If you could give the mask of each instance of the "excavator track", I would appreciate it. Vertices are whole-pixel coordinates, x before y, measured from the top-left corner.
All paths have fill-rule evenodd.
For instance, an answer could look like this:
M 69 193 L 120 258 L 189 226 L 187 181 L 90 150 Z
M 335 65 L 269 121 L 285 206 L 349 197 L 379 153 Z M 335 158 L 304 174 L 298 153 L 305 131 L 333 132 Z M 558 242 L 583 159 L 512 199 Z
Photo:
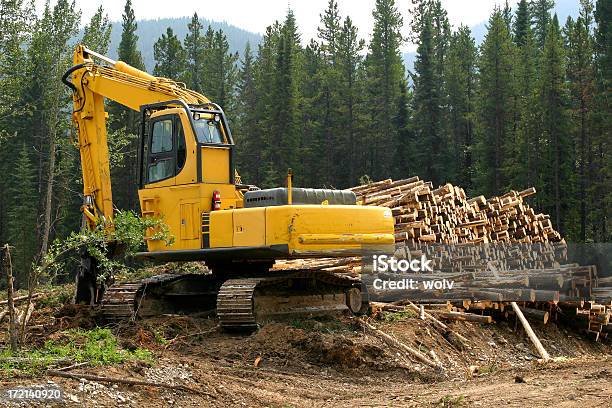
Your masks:
M 263 277 L 221 279 L 211 275 L 179 275 L 165 274 L 146 279 L 138 283 L 127 283 L 110 286 L 105 292 L 101 306 L 102 315 L 108 323 L 112 323 L 163 314 L 184 314 L 216 311 L 221 326 L 227 330 L 247 331 L 255 329 L 258 325 L 271 320 L 284 320 L 298 316 L 303 317 L 348 313 L 358 313 L 362 306 L 361 282 L 357 279 L 316 270 L 289 271 L 269 272 Z
M 211 275 L 189 274 L 180 275 L 170 274 L 161 274 L 136 282 L 112 285 L 106 289 L 101 304 L 102 317 L 109 323 L 113 323 L 128 320 L 133 320 L 137 317 L 144 317 L 164 314 L 187 313 L 213 311 L 217 293 L 221 282 Z
M 101 311 L 104 319 L 110 322 L 113 322 L 125 320 L 133 320 L 135 316 L 135 305 L 139 290 L 142 286 L 142 283 L 127 283 L 125 284 L 113 285 L 105 290 L 101 307 Z
M 291 318 L 296 316 L 307 317 L 319 315 L 341 314 L 347 312 L 358 313 L 362 307 L 361 286 L 359 280 L 352 278 L 339 276 L 328 272 L 308 270 L 302 270 L 268 277 L 231 279 L 224 282 L 219 291 L 217 298 L 217 315 L 223 328 L 231 330 L 249 330 L 266 321 Z

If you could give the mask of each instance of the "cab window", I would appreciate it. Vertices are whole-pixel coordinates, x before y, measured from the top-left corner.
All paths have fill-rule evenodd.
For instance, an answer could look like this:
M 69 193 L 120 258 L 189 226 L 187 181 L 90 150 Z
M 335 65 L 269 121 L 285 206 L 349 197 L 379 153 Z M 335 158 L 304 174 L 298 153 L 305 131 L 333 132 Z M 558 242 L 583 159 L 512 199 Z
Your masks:
M 160 153 L 168 152 L 172 151 L 173 144 L 172 125 L 173 120 L 162 120 L 154 122 L 153 129 L 152 140 L 151 153 L 155 154 Z
M 184 166 L 186 161 L 186 144 L 184 132 L 178 115 L 166 116 L 153 122 L 151 127 L 150 142 L 150 151 L 147 166 L 147 182 L 152 183 L 176 176 Z
M 215 120 L 215 118 L 203 116 L 199 117 L 196 116 L 194 119 L 194 124 L 197 137 L 199 143 L 210 143 L 221 144 L 226 143 L 224 139 L 223 134 L 221 128 L 221 124 L 219 120 Z

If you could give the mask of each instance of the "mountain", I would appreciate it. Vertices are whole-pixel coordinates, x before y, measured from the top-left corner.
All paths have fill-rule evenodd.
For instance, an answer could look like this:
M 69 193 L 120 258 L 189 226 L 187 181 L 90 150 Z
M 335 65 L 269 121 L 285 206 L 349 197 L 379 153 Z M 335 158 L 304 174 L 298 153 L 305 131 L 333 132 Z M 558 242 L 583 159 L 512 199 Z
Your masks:
M 153 54 L 153 45 L 166 30 L 169 26 L 182 41 L 186 36 L 191 17 L 183 17 L 181 18 L 165 18 L 153 20 L 142 20 L 138 21 L 137 35 L 139 36 L 138 46 L 142 54 L 144 62 L 148 72 L 152 72 L 155 64 Z M 224 22 L 211 21 L 204 19 L 200 19 L 205 31 L 209 25 L 215 30 L 222 29 L 227 36 L 231 52 L 238 52 L 242 54 L 248 41 L 252 48 L 256 50 L 257 46 L 262 40 L 261 35 L 237 27 Z M 109 51 L 109 57 L 116 59 L 118 46 L 120 42 L 122 30 L 122 22 L 112 22 L 111 43 Z
M 553 12 L 557 14 L 560 24 L 564 25 L 568 15 L 575 19 L 578 15 L 579 11 L 579 0 L 556 0 Z M 484 21 L 476 25 L 470 27 L 472 35 L 475 39 L 477 45 L 481 44 L 486 34 L 488 21 Z M 416 59 L 416 52 L 408 52 L 403 54 L 403 58 L 406 69 L 413 72 L 414 62 Z

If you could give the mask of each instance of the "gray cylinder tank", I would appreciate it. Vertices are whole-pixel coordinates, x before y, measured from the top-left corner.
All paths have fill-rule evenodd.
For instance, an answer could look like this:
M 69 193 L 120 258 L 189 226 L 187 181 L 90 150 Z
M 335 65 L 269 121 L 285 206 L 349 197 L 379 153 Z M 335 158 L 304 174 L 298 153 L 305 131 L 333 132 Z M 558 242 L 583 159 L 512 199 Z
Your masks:
M 292 204 L 297 205 L 320 204 L 327 199 L 329 205 L 356 205 L 356 195 L 352 191 L 346 190 L 316 189 L 306 188 L 292 188 Z M 244 204 L 245 208 L 286 205 L 288 204 L 288 188 L 273 188 L 246 192 L 244 195 Z

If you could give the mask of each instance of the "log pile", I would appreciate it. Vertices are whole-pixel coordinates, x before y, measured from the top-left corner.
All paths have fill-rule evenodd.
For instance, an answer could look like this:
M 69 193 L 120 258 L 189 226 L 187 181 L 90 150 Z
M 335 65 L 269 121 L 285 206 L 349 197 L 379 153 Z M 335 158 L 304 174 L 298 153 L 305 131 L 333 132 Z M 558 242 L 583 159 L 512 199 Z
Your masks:
M 448 183 L 436 189 L 431 183 L 414 177 L 395 181 L 389 179 L 351 188 L 360 204 L 389 207 L 394 215 L 396 247 L 394 258 L 410 260 L 422 257 L 432 261 L 434 272 L 415 274 L 371 274 L 371 267 L 358 258 L 312 259 L 277 261 L 274 269 L 318 269 L 340 274 L 361 275 L 372 301 L 391 310 L 409 301 L 429 305 L 448 305 L 447 312 L 442 318 L 456 318 L 454 312 L 465 313 L 469 310 L 504 317 L 514 316 L 511 302 L 520 302 L 525 317 L 546 323 L 550 319 L 577 322 L 580 329 L 599 339 L 606 336 L 612 328 L 609 323 L 612 304 L 612 278 L 600 278 L 594 265 L 567 264 L 568 249 L 565 241 L 554 228 L 548 215 L 536 212 L 524 200 L 535 193 L 535 188 L 509 192 L 500 196 L 489 198 L 482 196 L 468 198 L 462 188 Z M 394 289 L 376 290 L 372 284 L 374 277 L 394 281 L 412 279 L 417 285 L 425 281 L 446 279 L 454 282 L 453 289 Z M 571 313 L 556 313 L 562 308 L 566 311 L 569 306 Z
M 510 242 L 534 243 L 539 242 L 563 242 L 560 234 L 554 230 L 549 215 L 536 213 L 523 199 L 536 193 L 534 187 L 521 191 L 511 191 L 501 196 L 486 199 L 483 195 L 468 199 L 464 190 L 449 183 L 434 189 L 432 183 L 421 180 L 417 177 L 394 181 L 390 179 L 358 186 L 351 188 L 361 204 L 380 206 L 391 208 L 395 221 L 395 232 L 396 242 L 404 242 L 471 243 Z

